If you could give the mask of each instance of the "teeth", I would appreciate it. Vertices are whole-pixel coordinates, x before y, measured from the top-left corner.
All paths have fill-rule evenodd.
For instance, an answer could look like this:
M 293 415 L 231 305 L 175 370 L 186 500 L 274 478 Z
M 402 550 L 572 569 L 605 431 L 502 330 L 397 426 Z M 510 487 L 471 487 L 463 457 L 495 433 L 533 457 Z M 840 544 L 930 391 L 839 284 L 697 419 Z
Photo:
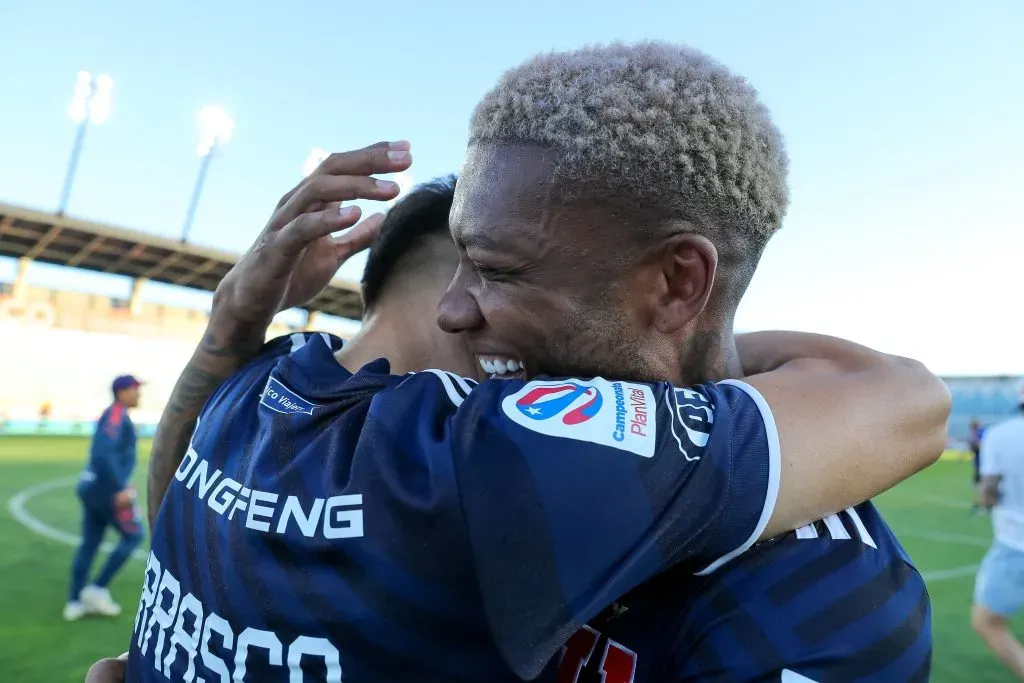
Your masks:
M 479 362 L 484 371 L 490 374 L 505 374 L 519 371 L 523 366 L 519 361 L 512 359 L 492 358 L 479 358 Z

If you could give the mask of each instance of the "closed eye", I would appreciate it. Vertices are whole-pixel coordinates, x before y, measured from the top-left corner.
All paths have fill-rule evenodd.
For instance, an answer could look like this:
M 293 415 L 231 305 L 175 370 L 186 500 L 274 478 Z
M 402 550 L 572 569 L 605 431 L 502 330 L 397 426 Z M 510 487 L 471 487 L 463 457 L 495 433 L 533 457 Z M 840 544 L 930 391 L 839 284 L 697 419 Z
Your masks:
M 492 281 L 510 278 L 515 275 L 514 269 L 496 267 L 474 262 L 474 268 L 480 277 L 483 279 Z
M 486 279 L 491 279 L 499 277 L 503 274 L 501 270 L 493 267 L 477 263 L 474 263 L 474 268 L 480 276 Z

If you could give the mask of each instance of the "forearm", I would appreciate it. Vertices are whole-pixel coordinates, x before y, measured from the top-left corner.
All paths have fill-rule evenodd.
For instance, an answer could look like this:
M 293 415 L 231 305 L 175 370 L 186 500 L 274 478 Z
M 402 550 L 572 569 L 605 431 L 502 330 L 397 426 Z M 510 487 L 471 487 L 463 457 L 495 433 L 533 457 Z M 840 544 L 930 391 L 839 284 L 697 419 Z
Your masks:
M 1000 476 L 984 475 L 980 480 L 976 488 L 976 495 L 979 504 L 987 508 L 990 508 L 997 504 L 999 499 Z
M 871 350 L 841 339 L 792 333 L 761 333 L 736 340 L 748 383 L 757 389 L 770 407 L 779 437 L 782 464 L 778 502 L 766 533 L 773 535 L 874 497 L 937 460 L 945 445 L 950 399 L 946 385 L 916 361 Z
M 167 488 L 184 457 L 202 407 L 218 387 L 239 368 L 259 353 L 272 319 L 278 312 L 308 303 L 326 287 L 346 258 L 369 247 L 383 220 L 383 213 L 365 220 L 344 236 L 331 236 L 356 225 L 362 213 L 357 207 L 338 208 L 334 203 L 356 199 L 391 200 L 400 192 L 397 184 L 376 182 L 370 174 L 402 172 L 412 164 L 407 141 L 375 144 L 364 149 L 330 156 L 320 167 L 284 197 L 254 243 L 217 285 L 207 332 L 174 387 L 153 440 L 148 479 L 148 517 L 152 528 Z
M 212 394 L 228 377 L 256 355 L 264 342 L 267 326 L 254 325 L 243 328 L 215 323 L 211 318 L 211 323 L 174 387 L 162 414 L 152 444 L 147 483 L 148 518 L 151 532 L 165 492 L 186 452 L 201 409 Z
M 825 335 L 786 331 L 763 331 L 736 335 L 735 340 L 744 376 L 756 375 L 774 371 L 790 363 L 805 361 L 825 361 L 835 366 L 837 370 L 856 371 L 873 367 L 896 358 L 853 342 Z
M 979 487 L 977 490 L 977 500 L 980 505 L 986 508 L 992 508 L 998 501 L 998 496 L 996 491 L 993 491 L 983 487 Z
M 864 422 L 862 433 L 878 435 L 879 430 L 891 429 L 895 433 L 886 437 L 890 446 L 897 449 L 902 444 L 908 452 L 917 450 L 922 456 L 911 460 L 912 469 L 906 476 L 930 464 L 945 449 L 950 401 L 949 391 L 945 384 L 918 361 L 877 351 L 853 342 L 829 336 L 807 333 L 771 331 L 738 335 L 736 339 L 743 371 L 748 380 L 788 377 L 805 396 L 819 395 L 812 387 L 820 388 L 820 399 L 810 399 L 809 414 L 822 415 L 824 402 L 838 402 L 841 407 L 836 419 L 844 424 L 852 424 L 851 410 L 859 409 Z

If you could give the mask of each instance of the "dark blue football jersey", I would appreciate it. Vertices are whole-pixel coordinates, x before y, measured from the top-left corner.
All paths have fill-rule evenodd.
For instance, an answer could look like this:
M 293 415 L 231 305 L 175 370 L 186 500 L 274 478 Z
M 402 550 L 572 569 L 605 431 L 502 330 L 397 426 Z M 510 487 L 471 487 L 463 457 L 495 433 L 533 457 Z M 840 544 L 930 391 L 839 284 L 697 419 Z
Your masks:
M 473 382 L 440 370 L 391 376 L 386 360 L 374 361 L 353 375 L 335 361 L 340 341 L 325 334 L 297 334 L 270 342 L 261 355 L 230 378 L 205 405 L 190 446 L 167 492 L 157 519 L 130 650 L 127 681 L 267 682 L 503 681 L 537 677 L 573 633 L 624 593 L 673 565 L 695 572 L 740 554 L 761 535 L 773 510 L 779 479 L 778 439 L 768 408 L 755 389 L 738 381 L 687 388 L 596 379 Z
M 760 543 L 716 571 L 696 577 L 680 565 L 635 589 L 570 638 L 559 658 L 545 673 L 545 680 L 562 683 L 923 683 L 928 680 L 931 662 L 930 602 L 924 581 L 872 503 L 866 503 L 774 539 Z

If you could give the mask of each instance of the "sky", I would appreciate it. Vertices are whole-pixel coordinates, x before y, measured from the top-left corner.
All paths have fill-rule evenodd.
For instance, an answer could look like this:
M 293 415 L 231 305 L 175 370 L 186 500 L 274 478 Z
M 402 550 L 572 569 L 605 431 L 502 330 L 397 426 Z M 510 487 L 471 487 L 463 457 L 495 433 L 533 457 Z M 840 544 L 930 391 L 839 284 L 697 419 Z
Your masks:
M 87 133 L 68 214 L 177 238 L 198 170 L 196 116 L 202 105 L 221 104 L 236 121 L 234 136 L 212 164 L 192 231 L 192 241 L 236 252 L 244 250 L 264 225 L 279 197 L 301 179 L 303 161 L 314 146 L 337 152 L 392 138 L 411 140 L 417 182 L 460 168 L 471 109 L 504 70 L 539 52 L 615 40 L 664 39 L 702 48 L 756 86 L 788 142 L 792 204 L 782 229 L 770 244 L 736 320 L 739 329 L 798 329 L 838 335 L 893 353 L 917 358 L 943 374 L 1024 374 L 1024 310 L 1020 305 L 1024 252 L 1024 5 L 1016 0 L 826 3 L 807 0 L 729 2 L 528 0 L 513 2 L 344 2 L 340 0 L 173 2 L 3 0 L 4 49 L 0 55 L 0 200 L 45 210 L 55 210 L 75 132 L 67 113 L 77 71 L 109 74 L 115 82 L 111 117 Z M 127 293 L 128 283 L 35 265 L 31 282 Z M 182 294 L 151 285 L 152 298 L 182 300 Z M 341 275 L 358 279 L 362 260 L 352 260 Z M 13 277 L 14 263 L 0 260 L 0 280 Z

